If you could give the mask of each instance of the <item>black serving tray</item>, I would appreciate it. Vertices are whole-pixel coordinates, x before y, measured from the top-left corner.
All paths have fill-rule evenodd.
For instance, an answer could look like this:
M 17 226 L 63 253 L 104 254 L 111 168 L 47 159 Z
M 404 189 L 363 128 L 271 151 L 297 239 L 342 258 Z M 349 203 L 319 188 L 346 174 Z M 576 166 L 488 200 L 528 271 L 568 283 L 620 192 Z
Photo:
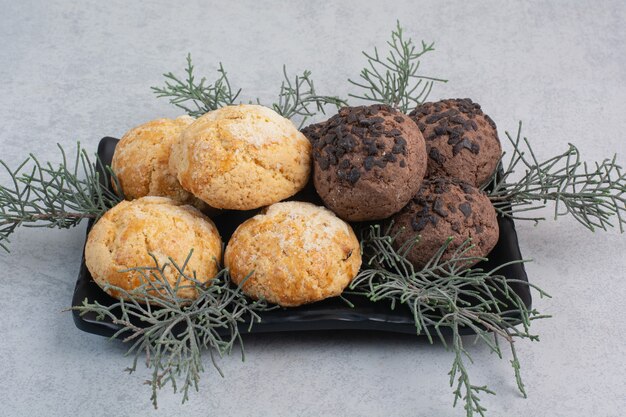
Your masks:
M 255 324 L 250 331 L 244 323 L 239 330 L 243 333 L 280 332 L 287 331 L 344 330 L 343 329 L 392 332 L 412 334 L 416 333 L 412 315 L 406 306 L 397 306 L 392 310 L 387 302 L 372 303 L 362 296 L 346 295 L 347 299 L 355 305 L 351 307 L 338 297 L 311 304 L 294 308 L 281 308 L 262 313 L 261 322 Z M 487 270 L 511 261 L 522 259 L 513 220 L 509 218 L 498 217 L 500 236 L 496 245 L 488 256 L 489 261 L 476 265 Z M 115 300 L 102 291 L 94 281 L 86 267 L 83 257 L 72 301 L 72 306 L 80 306 L 85 299 L 105 305 L 111 305 Z M 83 331 L 109 337 L 121 328 L 109 319 L 97 320 L 94 313 L 81 314 L 74 310 L 73 316 L 76 326 Z M 531 305 L 531 295 L 527 276 L 523 264 L 519 263 L 501 268 L 500 273 L 509 279 L 519 281 L 510 283 L 511 288 L 518 294 L 529 309 Z M 213 218 L 225 243 L 240 223 L 256 214 L 258 210 L 251 211 L 224 211 Z M 105 165 L 110 165 L 115 148 L 119 140 L 111 137 L 105 137 L 100 142 L 98 149 L 99 160 Z M 322 204 L 311 185 L 291 199 L 302 201 L 307 201 Z M 464 327 L 461 334 L 473 334 L 472 330 Z M 93 225 L 90 221 L 87 233 Z

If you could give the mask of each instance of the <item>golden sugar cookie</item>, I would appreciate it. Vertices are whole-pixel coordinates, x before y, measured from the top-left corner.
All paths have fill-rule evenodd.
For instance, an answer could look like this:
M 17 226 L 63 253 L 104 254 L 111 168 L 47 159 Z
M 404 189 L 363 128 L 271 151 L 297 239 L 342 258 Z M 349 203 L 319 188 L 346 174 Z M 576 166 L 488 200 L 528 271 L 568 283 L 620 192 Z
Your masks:
M 129 292 L 141 285 L 143 281 L 140 272 L 120 272 L 125 269 L 154 265 L 154 261 L 149 254 L 155 256 L 161 266 L 171 258 L 182 268 L 192 248 L 194 250 L 184 272 L 191 277 L 195 271 L 197 280 L 207 282 L 217 274 L 221 260 L 222 242 L 218 232 L 212 221 L 194 208 L 171 199 L 160 197 L 144 197 L 131 201 L 123 201 L 108 211 L 95 223 L 88 236 L 85 251 L 85 259 L 87 267 L 96 283 L 110 295 L 117 298 L 123 297 L 119 291 L 105 288 L 106 284 L 119 287 Z M 197 295 L 196 288 L 180 288 L 177 295 L 182 298 L 194 299 Z M 179 275 L 174 268 L 168 267 L 165 271 L 165 275 L 170 285 L 174 286 Z M 181 286 L 192 284 L 187 280 L 182 280 Z
M 192 193 L 212 207 L 224 209 L 249 210 L 272 204 L 291 196 L 306 185 L 311 169 L 311 145 L 304 135 L 298 131 L 292 122 L 270 109 L 259 105 L 238 105 L 224 107 L 201 116 L 181 134 L 179 141 L 174 144 L 170 158 L 170 166 L 184 189 Z
M 195 120 L 188 116 L 182 116 L 175 119 L 158 119 L 145 123 L 130 130 L 124 135 L 116 147 L 111 166 L 119 181 L 126 198 L 130 200 L 146 196 L 158 196 L 169 197 L 186 204 L 192 204 L 203 210 L 204 204 L 196 199 L 193 195 L 182 188 L 175 175 L 170 172 L 169 165 L 169 159 L 172 144 L 177 140 L 181 132 Z
M 270 206 L 261 214 L 257 215 L 240 225 L 230 239 L 225 252 L 225 264 L 229 269 L 234 283 L 240 283 L 251 273 L 243 286 L 243 291 L 254 299 L 265 299 L 270 302 L 289 307 L 313 302 L 339 295 L 358 273 L 361 263 L 360 245 L 351 227 L 328 209 L 303 202 L 282 202 Z

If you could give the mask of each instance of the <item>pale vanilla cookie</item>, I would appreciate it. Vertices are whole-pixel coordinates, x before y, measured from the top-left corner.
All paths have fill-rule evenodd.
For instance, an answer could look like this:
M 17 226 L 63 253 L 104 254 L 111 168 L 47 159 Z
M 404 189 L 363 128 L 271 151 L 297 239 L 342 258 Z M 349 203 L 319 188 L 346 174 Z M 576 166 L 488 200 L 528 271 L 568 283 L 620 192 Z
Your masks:
M 131 200 L 146 196 L 160 196 L 169 197 L 186 204 L 192 204 L 201 209 L 205 208 L 204 204 L 182 188 L 175 175 L 170 172 L 169 165 L 169 159 L 172 144 L 177 140 L 181 132 L 195 120 L 188 116 L 182 116 L 175 119 L 158 119 L 145 123 L 130 130 L 124 135 L 116 147 L 111 166 L 119 181 L 126 199 Z
M 193 207 L 162 197 L 145 197 L 131 201 L 123 201 L 105 213 L 95 224 L 89 233 L 85 249 L 85 257 L 86 265 L 96 283 L 110 295 L 117 298 L 126 298 L 120 291 L 110 288 L 106 290 L 106 285 L 119 287 L 129 292 L 141 285 L 145 280 L 139 272 L 120 272 L 126 269 L 155 265 L 150 253 L 156 258 L 160 266 L 170 262 L 169 257 L 182 268 L 192 248 L 193 253 L 186 266 L 184 272 L 202 282 L 207 282 L 217 274 L 222 253 L 222 240 L 213 222 Z M 185 279 L 180 282 L 177 295 L 182 298 L 194 299 L 198 292 L 193 287 L 180 288 L 194 284 Z M 164 273 L 170 285 L 175 286 L 179 275 L 174 267 L 167 267 Z
M 224 107 L 201 116 L 181 134 L 179 141 L 173 145 L 170 160 L 170 166 L 183 188 L 189 191 L 212 207 L 225 209 L 250 210 L 275 203 L 293 195 L 306 185 L 311 170 L 311 145 L 305 136 L 299 132 L 292 122 L 270 109 L 259 105 L 238 105 Z
M 287 307 L 291 307 L 313 302 L 339 295 L 358 273 L 361 263 L 360 245 L 351 227 L 326 208 L 303 202 L 282 202 L 270 206 L 261 214 L 257 215 L 240 225 L 232 236 L 225 251 L 225 265 L 230 271 L 233 281 L 239 285 L 247 276 L 242 288 L 245 293 L 255 299 L 262 299 Z

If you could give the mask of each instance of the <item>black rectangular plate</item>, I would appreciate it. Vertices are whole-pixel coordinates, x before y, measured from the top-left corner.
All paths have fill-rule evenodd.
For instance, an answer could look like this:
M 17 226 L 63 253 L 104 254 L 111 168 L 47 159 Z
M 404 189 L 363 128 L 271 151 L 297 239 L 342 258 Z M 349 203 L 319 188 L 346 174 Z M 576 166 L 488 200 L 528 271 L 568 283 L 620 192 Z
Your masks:
M 292 331 L 339 330 L 345 329 L 416 334 L 413 318 L 407 307 L 399 306 L 392 310 L 387 302 L 374 303 L 361 296 L 348 295 L 345 297 L 355 305 L 351 308 L 346 302 L 338 298 L 333 298 L 300 307 L 275 309 L 261 314 L 262 320 L 251 328 L 250 333 Z M 488 256 L 489 261 L 476 265 L 487 270 L 511 261 L 522 259 L 513 220 L 508 218 L 498 217 L 500 236 L 496 245 Z M 105 305 L 111 305 L 115 300 L 102 291 L 94 281 L 86 267 L 83 257 L 72 301 L 72 306 L 80 306 L 85 299 Z M 121 328 L 109 319 L 97 320 L 95 313 L 88 313 L 81 316 L 77 311 L 73 311 L 74 322 L 79 329 L 87 332 L 110 337 Z M 522 282 L 510 282 L 511 288 L 518 294 L 529 309 L 531 305 L 531 295 L 527 276 L 523 264 L 519 263 L 501 268 L 500 273 L 509 279 Z M 222 213 L 213 219 L 221 234 L 222 238 L 226 242 L 237 226 L 246 219 L 256 214 L 258 210 L 242 212 L 232 211 Z M 106 137 L 99 142 L 98 155 L 104 165 L 110 165 L 118 139 Z M 295 196 L 294 200 L 310 201 L 321 204 L 312 187 L 307 187 L 304 191 Z M 248 333 L 248 325 L 241 325 L 241 333 Z M 463 328 L 462 334 L 473 334 L 470 328 Z M 90 222 L 88 232 L 92 228 Z

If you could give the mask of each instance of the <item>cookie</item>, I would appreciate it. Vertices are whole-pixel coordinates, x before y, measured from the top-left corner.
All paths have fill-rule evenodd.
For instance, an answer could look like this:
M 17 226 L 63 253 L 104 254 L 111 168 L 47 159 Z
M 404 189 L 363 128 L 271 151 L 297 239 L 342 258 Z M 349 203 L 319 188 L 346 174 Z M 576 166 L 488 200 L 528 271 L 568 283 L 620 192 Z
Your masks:
M 428 166 L 427 177 L 447 177 L 456 178 L 475 186 L 479 187 L 489 181 L 497 166 L 502 154 L 501 145 L 498 136 L 496 126 L 492 119 L 482 111 L 480 105 L 467 98 L 465 99 L 450 99 L 422 104 L 412 111 L 409 115 L 417 124 L 425 139 L 428 156 Z
M 418 128 L 409 117 L 385 105 L 370 105 L 372 106 L 345 107 L 326 122 L 308 127 L 303 130 L 313 145 L 314 185 L 324 204 L 342 218 L 349 221 L 362 221 L 384 219 L 399 211 L 419 189 L 426 170 L 426 150 L 424 140 Z
M 182 188 L 175 175 L 172 174 L 169 168 L 169 159 L 172 144 L 177 141 L 181 132 L 195 120 L 188 116 L 182 116 L 175 119 L 158 119 L 143 124 L 132 129 L 125 134 L 117 145 L 112 159 L 111 168 L 118 179 L 126 199 L 131 200 L 147 196 L 161 196 L 171 198 L 185 204 L 192 204 L 203 210 L 204 204 Z
M 270 109 L 259 105 L 237 105 L 224 107 L 201 116 L 182 133 L 178 142 L 173 146 L 170 158 L 170 166 L 184 189 L 192 193 L 212 207 L 225 209 L 250 210 L 275 203 L 293 195 L 306 185 L 311 169 L 310 143 L 303 134 L 299 132 L 292 122 Z
M 474 247 L 467 252 L 466 256 L 484 257 L 491 251 L 498 241 L 499 231 L 496 212 L 486 194 L 466 183 L 453 179 L 443 177 L 425 180 L 419 191 L 404 209 L 391 218 L 393 222 L 391 235 L 399 234 L 393 243 L 397 249 L 420 236 L 418 241 L 407 254 L 407 258 L 418 269 L 423 268 L 445 243 L 449 237 L 453 239 L 441 258 L 445 260 L 450 259 L 456 249 L 469 238 Z M 468 262 L 467 267 L 472 266 Z
M 150 255 L 155 256 L 161 266 L 169 262 L 171 257 L 180 267 L 184 265 L 192 248 L 193 253 L 186 266 L 185 273 L 191 276 L 195 272 L 197 279 L 202 282 L 207 282 L 217 274 L 221 260 L 222 242 L 218 232 L 211 220 L 196 209 L 168 198 L 158 197 L 144 197 L 131 201 L 123 201 L 108 211 L 95 223 L 88 236 L 85 249 L 85 263 L 95 282 L 110 295 L 117 298 L 126 298 L 120 291 L 105 286 L 110 285 L 119 287 L 129 292 L 141 285 L 144 279 L 139 272 L 121 272 L 126 269 L 154 265 L 154 261 Z M 188 288 L 179 288 L 177 295 L 182 298 L 194 299 L 198 293 L 188 280 L 182 280 L 180 285 Z M 173 267 L 167 267 L 164 273 L 170 285 L 174 287 L 179 275 Z
M 225 266 L 229 269 L 234 283 L 241 284 L 248 275 L 242 290 L 252 298 L 261 299 L 287 307 L 291 307 L 313 302 L 339 295 L 357 274 L 361 264 L 361 258 L 359 242 L 350 226 L 325 208 L 302 202 L 282 202 L 270 206 L 261 214 L 257 215 L 240 225 L 232 236 L 225 251 Z

